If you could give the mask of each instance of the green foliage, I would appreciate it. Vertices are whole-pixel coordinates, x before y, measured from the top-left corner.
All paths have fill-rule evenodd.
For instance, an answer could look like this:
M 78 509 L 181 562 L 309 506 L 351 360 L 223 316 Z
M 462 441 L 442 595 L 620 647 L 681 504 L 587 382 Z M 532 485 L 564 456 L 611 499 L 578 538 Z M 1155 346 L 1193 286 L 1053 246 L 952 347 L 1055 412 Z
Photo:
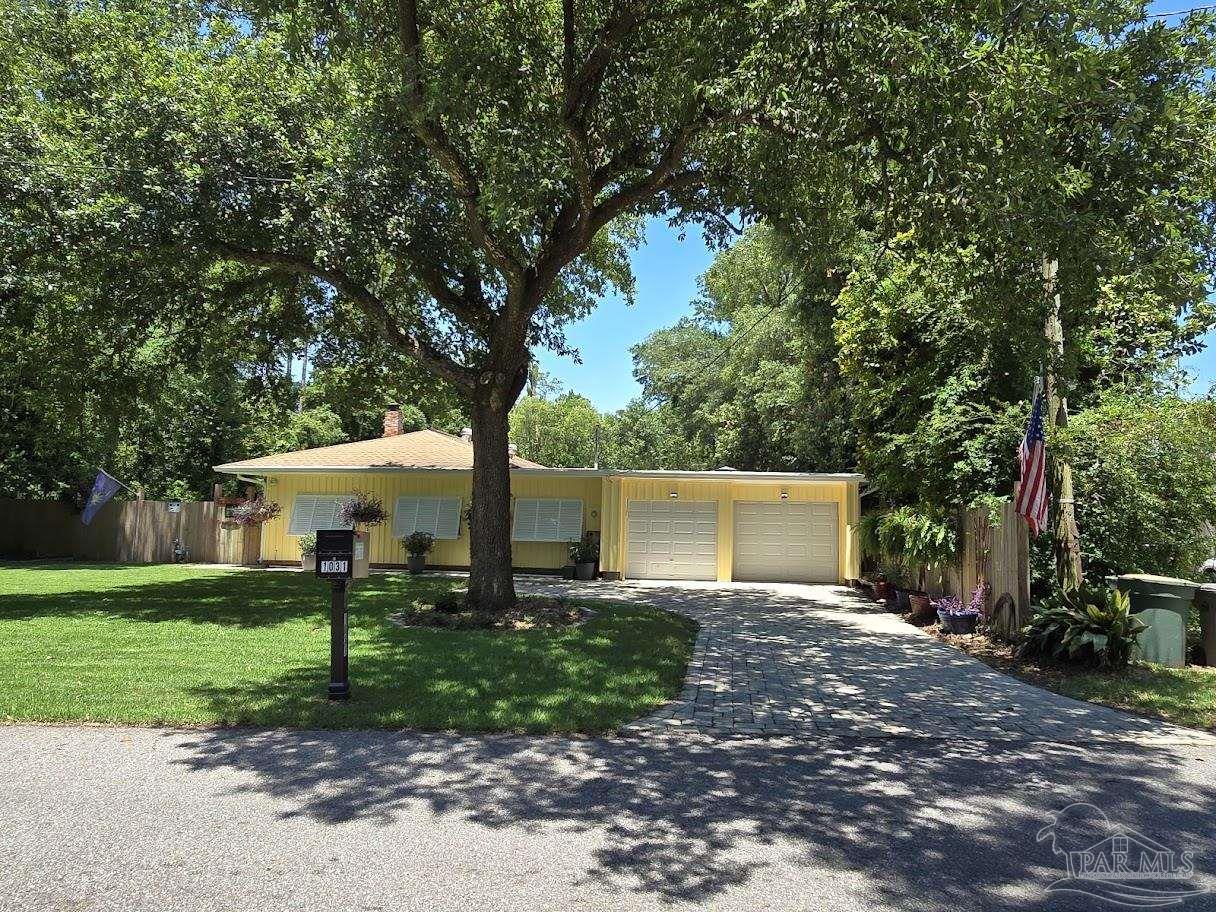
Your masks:
M 521 456 L 544 465 L 554 467 L 591 467 L 597 457 L 595 436 L 597 429 L 602 427 L 603 419 L 589 399 L 574 393 L 567 393 L 550 400 L 535 396 L 526 396 L 520 400 L 510 414 L 511 439 L 517 446 Z
M 729 465 L 744 470 L 805 471 L 837 471 L 854 465 L 853 440 L 847 400 L 839 383 L 830 323 L 814 317 L 830 307 L 835 289 L 794 247 L 790 235 L 763 223 L 750 226 L 734 245 L 720 253 L 702 279 L 695 317 L 654 333 L 633 348 L 634 376 L 643 387 L 644 401 L 664 409 L 676 421 L 698 467 Z
M 598 544 L 592 535 L 588 533 L 581 540 L 571 543 L 569 550 L 569 561 L 574 564 L 587 563 L 594 563 L 599 559 L 600 551 Z
M 877 538 L 881 552 L 890 558 L 909 565 L 925 568 L 944 566 L 957 556 L 958 540 L 956 524 L 942 514 L 909 507 L 901 507 L 881 514 L 875 522 Z
M 251 423 L 242 440 L 242 447 L 249 456 L 260 456 L 330 445 L 346 441 L 340 418 L 326 406 L 313 407 L 298 412 L 290 408 L 280 409 L 269 403 L 262 403 L 250 416 Z
M 1065 433 L 1052 443 L 1073 463 L 1077 515 L 1087 573 L 1097 580 L 1109 574 L 1144 572 L 1193 578 L 1200 564 L 1214 552 L 1210 520 L 1216 513 L 1216 461 L 1211 457 L 1216 436 L 1216 403 L 1212 399 L 1186 400 L 1174 395 L 1144 395 L 1113 390 L 1092 407 L 1073 416 Z
M 1071 661 L 1096 664 L 1105 668 L 1123 668 L 1136 653 L 1139 634 L 1148 627 L 1130 611 L 1130 600 L 1126 594 L 1106 587 L 1092 587 L 1084 585 L 1078 589 L 1057 589 L 1047 596 L 1038 607 L 1028 626 L 1023 630 L 1019 656 L 1043 655 Z
M 317 548 L 317 537 L 315 532 L 308 532 L 298 537 L 297 542 L 302 557 L 308 557 L 316 554 Z
M 402 539 L 402 546 L 410 556 L 416 557 L 428 555 L 433 549 L 435 541 L 434 537 L 431 533 L 423 531 L 415 531 Z
M 857 525 L 857 546 L 860 558 L 864 561 L 876 561 L 884 556 L 879 530 L 885 513 L 877 511 L 872 511 L 862 515 Z

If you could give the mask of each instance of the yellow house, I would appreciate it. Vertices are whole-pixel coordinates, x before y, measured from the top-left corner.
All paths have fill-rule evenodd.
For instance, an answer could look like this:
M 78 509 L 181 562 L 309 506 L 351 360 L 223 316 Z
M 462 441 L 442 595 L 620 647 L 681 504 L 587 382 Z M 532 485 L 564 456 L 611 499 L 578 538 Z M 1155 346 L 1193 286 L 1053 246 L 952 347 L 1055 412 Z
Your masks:
M 856 540 L 861 474 L 743 472 L 727 469 L 711 471 L 617 471 L 593 469 L 547 468 L 512 454 L 512 549 L 518 571 L 555 571 L 566 565 L 569 543 L 592 531 L 601 545 L 600 572 L 605 578 L 843 582 L 859 576 Z M 282 506 L 282 515 L 262 527 L 261 558 L 268 563 L 297 563 L 299 535 L 337 526 L 335 517 L 342 501 L 358 490 L 381 499 L 390 518 L 370 534 L 370 560 L 374 566 L 404 566 L 405 556 L 400 540 L 417 529 L 429 532 L 437 539 L 427 564 L 441 568 L 468 568 L 469 548 L 466 514 L 471 495 L 472 446 L 467 434 L 459 437 L 432 430 L 401 433 L 399 412 L 387 412 L 383 438 L 269 456 L 216 466 L 215 470 L 262 485 L 266 498 Z

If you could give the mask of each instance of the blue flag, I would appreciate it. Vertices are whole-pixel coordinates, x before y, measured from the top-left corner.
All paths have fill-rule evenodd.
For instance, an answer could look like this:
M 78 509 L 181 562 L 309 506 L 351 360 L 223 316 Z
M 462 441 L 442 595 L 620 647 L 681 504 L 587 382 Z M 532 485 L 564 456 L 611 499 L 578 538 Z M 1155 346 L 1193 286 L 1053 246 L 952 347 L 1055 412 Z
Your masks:
M 110 476 L 104 470 L 98 472 L 88 500 L 81 517 L 84 524 L 89 525 L 96 514 L 113 496 L 122 485 L 117 480 Z

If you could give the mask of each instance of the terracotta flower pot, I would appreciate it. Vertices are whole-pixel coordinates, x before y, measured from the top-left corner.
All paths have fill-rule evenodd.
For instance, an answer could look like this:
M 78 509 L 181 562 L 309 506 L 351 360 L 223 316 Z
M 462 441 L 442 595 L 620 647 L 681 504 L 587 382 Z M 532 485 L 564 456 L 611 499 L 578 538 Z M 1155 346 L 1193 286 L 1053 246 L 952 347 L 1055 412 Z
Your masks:
M 931 617 L 934 613 L 929 596 L 923 592 L 909 592 L 909 605 L 912 616 L 918 618 Z
M 875 600 L 881 602 L 887 601 L 890 596 L 890 588 L 888 583 L 884 580 L 875 582 L 873 590 Z

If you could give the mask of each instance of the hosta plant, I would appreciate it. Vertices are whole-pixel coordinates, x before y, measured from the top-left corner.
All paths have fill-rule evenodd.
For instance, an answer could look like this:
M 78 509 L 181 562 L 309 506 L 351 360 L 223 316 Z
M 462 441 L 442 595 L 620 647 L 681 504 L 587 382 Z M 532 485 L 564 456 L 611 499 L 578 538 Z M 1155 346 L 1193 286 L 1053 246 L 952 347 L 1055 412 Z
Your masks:
M 1112 589 L 1083 585 L 1079 588 L 1057 589 L 1043 600 L 1030 622 L 1023 630 L 1019 656 L 1044 655 L 1072 661 L 1090 663 L 1107 668 L 1124 667 L 1138 651 L 1138 636 L 1148 626 L 1130 612 L 1130 600 L 1126 594 Z

